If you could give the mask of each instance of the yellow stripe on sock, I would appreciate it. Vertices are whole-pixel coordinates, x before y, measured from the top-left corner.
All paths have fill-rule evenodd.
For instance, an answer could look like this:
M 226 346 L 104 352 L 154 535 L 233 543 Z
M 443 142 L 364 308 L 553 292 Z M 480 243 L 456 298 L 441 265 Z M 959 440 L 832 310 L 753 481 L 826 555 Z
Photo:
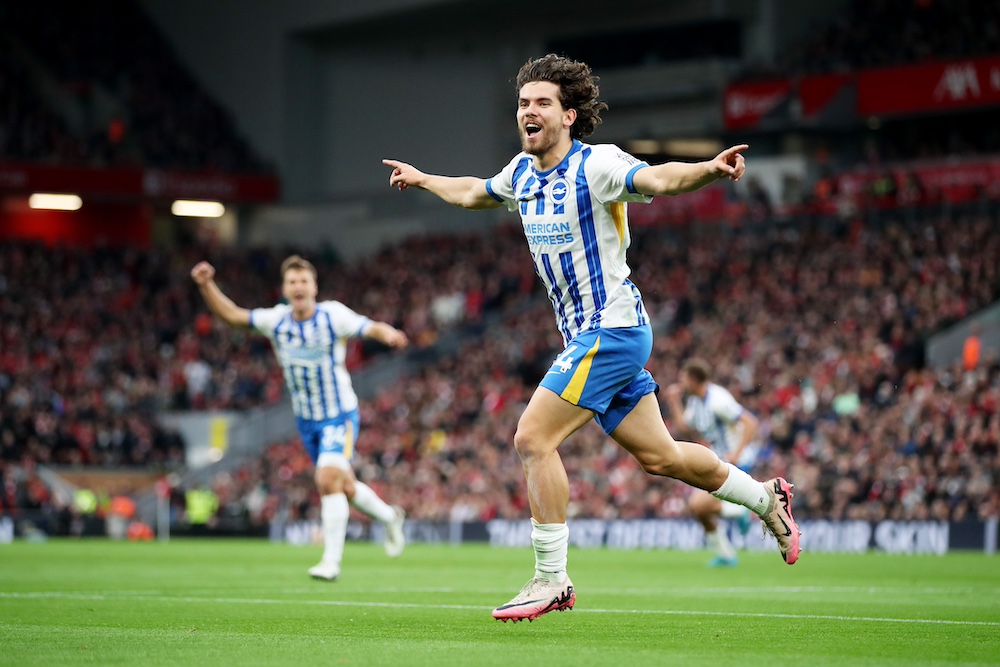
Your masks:
M 567 386 L 561 394 L 560 397 L 577 406 L 589 375 L 592 364 L 593 358 L 596 354 L 600 345 L 600 336 L 598 336 L 593 347 L 585 354 Z

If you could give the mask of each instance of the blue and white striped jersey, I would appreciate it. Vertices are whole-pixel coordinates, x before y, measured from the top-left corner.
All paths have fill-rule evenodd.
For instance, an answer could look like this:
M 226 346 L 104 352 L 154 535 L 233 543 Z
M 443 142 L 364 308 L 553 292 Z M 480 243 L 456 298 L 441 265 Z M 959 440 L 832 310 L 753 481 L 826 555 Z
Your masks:
M 583 330 L 628 327 L 649 323 L 639 291 L 629 279 L 630 269 L 626 262 L 626 252 L 631 242 L 625 202 L 649 202 L 652 198 L 635 192 L 632 182 L 635 172 L 648 165 L 613 145 L 589 145 L 574 139 L 571 150 L 558 166 L 546 172 L 536 172 L 530 154 L 521 152 L 498 174 L 485 183 L 490 195 L 520 215 L 537 274 L 545 285 L 556 315 L 558 327 L 566 344 Z
M 713 451 L 721 457 L 726 457 L 735 450 L 739 443 L 741 424 L 739 420 L 745 409 L 726 388 L 709 382 L 704 399 L 693 394 L 688 397 L 684 412 L 684 419 L 688 426 L 698 431 L 707 441 Z M 758 453 L 758 446 L 752 442 L 744 448 L 739 461 L 735 462 L 740 467 L 752 465 Z
M 314 316 L 307 320 L 295 321 L 290 305 L 278 305 L 272 308 L 253 309 L 250 313 L 250 327 L 269 337 L 284 374 L 285 381 L 291 396 L 294 414 L 304 420 L 321 421 L 333 418 L 358 406 L 358 400 L 345 364 L 346 348 L 345 341 L 348 337 L 360 335 L 370 320 L 337 301 L 317 302 Z

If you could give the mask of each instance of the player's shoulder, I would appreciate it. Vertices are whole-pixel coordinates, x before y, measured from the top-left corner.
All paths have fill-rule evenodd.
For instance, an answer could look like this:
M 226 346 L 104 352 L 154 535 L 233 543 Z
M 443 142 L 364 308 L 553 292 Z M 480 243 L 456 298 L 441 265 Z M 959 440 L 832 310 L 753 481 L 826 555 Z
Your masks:
M 291 312 L 292 308 L 290 304 L 286 303 L 279 303 L 269 307 L 254 308 L 255 311 L 269 313 L 279 317 L 283 316 Z
M 338 317 L 359 315 L 352 308 L 341 302 L 336 300 L 328 300 L 317 303 L 317 309 L 332 316 Z
M 739 404 L 731 392 L 726 388 L 718 384 L 710 383 L 709 388 L 709 397 L 711 401 L 717 404 L 720 403 L 732 403 Z
M 643 162 L 614 143 L 603 143 L 601 144 L 583 144 L 584 148 L 589 148 L 592 156 L 605 159 L 615 159 L 637 164 Z
M 709 382 L 708 386 L 710 393 L 711 393 L 717 396 L 728 397 L 732 397 L 731 392 L 725 387 L 721 385 L 717 384 L 713 382 Z
M 523 151 L 521 151 L 512 157 L 504 169 L 512 170 L 516 170 L 520 168 L 525 168 L 531 164 L 533 159 L 531 155 Z
M 249 316 L 249 325 L 253 328 L 263 333 L 267 333 L 280 325 L 283 320 L 290 315 L 292 309 L 289 304 L 280 303 L 273 306 L 251 309 Z

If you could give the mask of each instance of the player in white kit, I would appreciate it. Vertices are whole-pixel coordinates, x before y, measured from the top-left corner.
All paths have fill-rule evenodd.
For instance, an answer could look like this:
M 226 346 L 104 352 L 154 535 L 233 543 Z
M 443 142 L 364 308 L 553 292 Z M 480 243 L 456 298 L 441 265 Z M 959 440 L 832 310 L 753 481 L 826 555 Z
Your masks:
M 502 620 L 532 620 L 548 612 L 572 608 L 577 596 L 566 571 L 569 530 L 566 521 L 569 492 L 568 476 L 556 449 L 565 438 L 594 419 L 651 474 L 673 477 L 754 510 L 776 536 L 785 562 L 793 564 L 799 556 L 799 533 L 790 513 L 791 486 L 780 477 L 761 484 L 699 444 L 675 441 L 665 427 L 655 394 L 659 387 L 644 368 L 652 348 L 652 332 L 639 290 L 630 282 L 626 254 L 630 241 L 626 202 L 649 202 L 654 195 L 673 195 L 691 191 L 725 177 L 739 179 L 744 171 L 743 145 L 728 148 L 712 160 L 692 164 L 672 162 L 651 167 L 613 145 L 589 145 L 580 141 L 593 132 L 606 105 L 599 101 L 596 80 L 587 65 L 551 54 L 525 63 L 517 76 L 517 123 L 523 151 L 493 178 L 431 176 L 404 162 L 388 159 L 382 162 L 391 168 L 390 187 L 426 189 L 446 202 L 471 210 L 505 206 L 519 213 L 538 276 L 548 292 L 565 345 L 536 390 L 519 421 L 513 442 L 523 464 L 532 517 L 535 575 L 511 601 L 493 610 L 493 617 Z
M 339 576 L 350 510 L 349 505 L 385 524 L 385 551 L 391 558 L 400 555 L 404 549 L 403 509 L 387 504 L 368 486 L 356 479 L 351 462 L 360 424 L 358 401 L 345 365 L 346 339 L 352 336 L 371 338 L 391 347 L 402 348 L 408 344 L 406 334 L 388 324 L 370 320 L 337 301 L 317 302 L 317 275 L 313 264 L 294 254 L 281 265 L 282 292 L 289 304 L 250 310 L 238 306 L 222 292 L 214 281 L 215 269 L 208 262 L 200 262 L 190 272 L 210 310 L 228 325 L 250 327 L 269 338 L 283 371 L 302 441 L 315 466 L 315 481 L 321 496 L 321 516 L 324 550 L 320 563 L 309 569 L 309 574 L 316 579 L 335 581 Z
M 667 387 L 667 401 L 674 430 L 693 438 L 705 441 L 721 460 L 730 462 L 748 473 L 755 462 L 759 448 L 755 440 L 758 429 L 758 419 L 737 401 L 727 389 L 710 381 L 711 369 L 706 361 L 695 358 L 687 361 L 682 368 L 680 382 Z M 749 526 L 748 508 L 719 499 L 704 491 L 699 490 L 692 493 L 688 506 L 704 528 L 708 546 L 717 553 L 708 564 L 713 567 L 732 567 L 738 565 L 738 558 L 724 528 L 719 525 L 719 517 L 735 520 L 744 534 Z M 682 396 L 687 393 L 686 403 L 682 403 Z

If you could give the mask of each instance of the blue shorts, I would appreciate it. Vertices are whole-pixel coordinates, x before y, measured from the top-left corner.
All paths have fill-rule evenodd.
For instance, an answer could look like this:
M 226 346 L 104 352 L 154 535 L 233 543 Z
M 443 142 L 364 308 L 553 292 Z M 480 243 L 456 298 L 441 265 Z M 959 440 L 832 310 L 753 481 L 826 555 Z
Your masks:
M 632 327 L 601 329 L 583 332 L 571 341 L 553 363 L 540 384 L 572 404 L 594 411 L 596 419 L 606 433 L 611 434 L 645 394 L 657 392 L 659 387 L 645 367 L 652 349 L 652 333 L 650 325 Z
M 321 454 L 333 454 L 343 456 L 348 462 L 353 458 L 354 448 L 360 426 L 360 414 L 358 409 L 354 409 L 335 418 L 321 421 L 316 421 L 297 418 L 297 425 L 304 446 L 315 466 Z

